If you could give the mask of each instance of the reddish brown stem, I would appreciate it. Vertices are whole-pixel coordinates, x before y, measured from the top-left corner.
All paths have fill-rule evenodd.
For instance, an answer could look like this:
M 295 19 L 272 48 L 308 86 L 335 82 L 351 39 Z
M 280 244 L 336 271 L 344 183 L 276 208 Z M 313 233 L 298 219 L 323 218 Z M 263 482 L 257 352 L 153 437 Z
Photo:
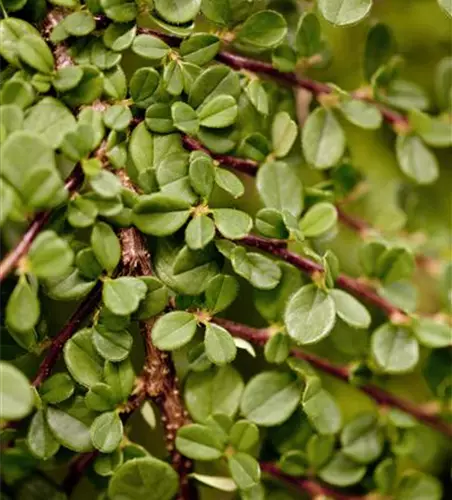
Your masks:
M 38 213 L 35 217 L 17 245 L 8 253 L 0 263 L 0 283 L 7 277 L 18 264 L 21 258 L 23 258 L 28 252 L 33 242 L 50 218 L 53 211 L 49 210 L 47 211 Z M 72 193 L 83 183 L 83 172 L 79 164 L 77 165 L 65 183 L 65 187 L 68 193 Z
M 398 397 L 373 384 L 367 384 L 356 387 L 361 391 L 367 394 L 381 406 L 392 407 L 397 408 L 411 415 L 419 421 L 452 438 L 452 426 L 441 420 L 438 416 L 427 411 L 424 408 L 404 399 Z M 214 317 L 211 321 L 222 326 L 233 335 L 249 341 L 258 345 L 264 345 L 270 337 L 268 330 L 264 328 L 255 328 L 223 318 Z M 348 382 L 351 375 L 349 368 L 345 366 L 339 366 L 327 360 L 316 355 L 297 348 L 291 349 L 291 355 L 298 358 L 306 361 L 319 370 L 343 381 Z
M 251 176 L 255 176 L 259 165 L 257 161 L 228 155 L 216 154 L 211 152 L 195 139 L 186 135 L 182 135 L 182 140 L 184 147 L 191 151 L 196 150 L 203 151 L 220 163 L 234 169 L 245 173 Z
M 358 233 L 363 235 L 372 229 L 369 223 L 353 215 L 347 213 L 338 205 L 336 205 L 336 208 L 339 220 L 345 225 Z
M 261 462 L 260 465 L 261 470 L 282 481 L 290 484 L 296 488 L 309 494 L 311 498 L 330 498 L 336 500 L 362 500 L 366 497 L 361 496 L 351 495 L 339 492 L 314 480 L 303 477 L 297 478 L 284 473 L 280 469 L 277 465 L 269 462 Z
M 390 318 L 396 318 L 400 321 L 407 316 L 404 312 L 379 295 L 371 286 L 347 275 L 341 274 L 336 281 L 337 285 L 357 297 L 364 300 L 380 309 Z M 253 235 L 249 235 L 239 241 L 246 245 L 255 247 L 280 258 L 292 264 L 307 274 L 311 276 L 316 272 L 323 273 L 324 269 L 321 265 L 284 248 L 275 246 L 272 240 Z
M 88 318 L 98 303 L 100 298 L 101 285 L 98 282 L 93 289 L 75 311 L 67 323 L 53 339 L 50 347 L 46 355 L 39 368 L 35 378 L 32 383 L 33 387 L 38 387 L 50 374 L 60 355 L 65 344 L 74 334 L 81 323 Z

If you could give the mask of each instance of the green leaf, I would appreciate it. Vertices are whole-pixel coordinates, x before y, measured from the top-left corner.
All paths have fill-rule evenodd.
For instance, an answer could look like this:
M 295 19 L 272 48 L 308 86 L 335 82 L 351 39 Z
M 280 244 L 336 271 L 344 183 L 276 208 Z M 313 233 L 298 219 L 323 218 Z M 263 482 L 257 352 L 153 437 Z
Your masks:
M 319 169 L 324 169 L 332 167 L 339 162 L 345 151 L 345 134 L 340 124 L 335 117 L 333 112 L 319 106 L 315 111 L 310 114 L 305 123 L 302 133 L 302 146 L 304 155 L 308 163 Z
M 96 418 L 91 426 L 90 431 L 91 440 L 95 448 L 104 453 L 112 453 L 119 445 L 123 437 L 123 426 L 120 417 L 116 411 L 104 413 Z
M 329 392 L 321 388 L 320 390 L 315 390 L 313 394 L 306 393 L 309 387 L 307 384 L 304 394 L 303 409 L 312 425 L 320 434 L 324 435 L 335 434 L 340 430 L 342 423 L 342 418 L 340 409 L 336 401 Z
M 104 82 L 102 73 L 94 66 L 82 65 L 83 73 L 83 77 L 77 86 L 64 94 L 64 100 L 71 108 L 93 103 L 102 94 Z
M 135 37 L 132 44 L 132 51 L 139 56 L 151 61 L 155 63 L 160 63 L 164 57 L 168 55 L 170 48 L 167 44 L 158 38 L 154 36 L 145 34 L 142 34 Z
M 197 193 L 205 199 L 209 197 L 212 191 L 215 180 L 215 168 L 211 158 L 206 155 L 196 157 L 193 161 L 190 161 L 189 172 L 189 177 L 191 186 L 194 190 Z
M 117 468 L 123 463 L 123 450 L 119 449 L 110 454 L 104 454 L 98 455 L 94 462 L 93 467 L 94 471 L 99 475 L 103 477 L 107 477 L 112 475 Z
M 111 23 L 104 31 L 102 39 L 106 47 L 116 52 L 120 52 L 130 48 L 136 35 L 136 27 L 134 24 L 116 23 Z M 152 68 L 140 68 L 146 70 Z
M 95 30 L 96 26 L 94 18 L 90 12 L 81 11 L 79 12 L 74 12 L 65 17 L 63 22 L 64 28 L 69 34 L 74 36 L 81 37 L 85 36 Z
M 135 380 L 135 374 L 129 357 L 123 361 L 118 363 L 105 362 L 104 374 L 105 383 L 112 388 L 114 394 L 117 401 L 125 401 L 130 394 L 133 388 Z
M 126 0 L 99 0 L 102 8 L 107 16 L 114 21 L 118 22 L 123 23 L 135 20 L 137 16 L 138 12 L 136 3 L 134 1 Z
M 299 225 L 300 229 L 306 237 L 311 238 L 318 237 L 332 230 L 337 222 L 337 210 L 333 204 L 326 202 L 320 202 L 311 207 L 304 215 L 300 221 Z
M 103 373 L 104 361 L 97 353 L 93 345 L 92 338 L 92 331 L 88 327 L 79 331 L 65 344 L 63 352 L 66 365 L 72 377 L 80 384 L 88 388 L 95 384 L 103 381 Z
M 302 451 L 291 450 L 283 454 L 280 459 L 280 467 L 283 472 L 291 476 L 300 476 L 305 475 L 308 467 L 308 464 L 306 456 Z
M 366 467 L 355 462 L 346 457 L 343 452 L 340 451 L 335 453 L 330 462 L 319 471 L 319 477 L 324 481 L 335 486 L 344 487 L 350 486 L 359 483 L 364 476 L 366 471 Z
M 386 373 L 401 373 L 411 371 L 416 365 L 419 359 L 419 345 L 416 339 L 408 329 L 386 323 L 373 332 L 371 340 L 371 347 L 372 353 L 379 367 Z
M 287 31 L 287 25 L 283 16 L 275 11 L 267 10 L 255 13 L 247 18 L 236 34 L 236 39 L 241 43 L 247 44 L 259 48 L 266 49 L 278 46 L 285 38 Z
M 180 54 L 185 61 L 201 66 L 202 66 L 213 60 L 220 48 L 220 41 L 218 37 L 214 35 L 205 33 L 195 33 L 181 43 L 180 48 Z
M 34 394 L 27 378 L 20 370 L 11 364 L 1 360 L 0 365 L 0 418 L 7 420 L 19 420 L 25 417 L 31 412 L 34 405 Z
M 189 248 L 193 250 L 202 249 L 209 243 L 212 241 L 215 235 L 215 226 L 211 218 L 206 215 L 200 215 L 193 218 L 186 227 L 185 234 L 185 240 Z
M 198 118 L 195 111 L 188 104 L 178 101 L 173 104 L 171 108 L 171 114 L 174 125 L 180 131 L 190 135 L 196 135 L 199 125 Z
M 39 234 L 34 241 L 29 252 L 29 256 L 31 268 L 31 272 L 37 276 L 43 278 L 49 278 L 61 276 L 68 272 L 74 260 L 74 254 L 68 243 L 57 235 L 54 231 L 48 230 Z
M 294 169 L 285 163 L 278 161 L 266 163 L 258 169 L 256 185 L 260 196 L 265 206 L 269 208 L 273 208 L 282 212 L 286 210 L 291 213 L 294 217 L 298 217 L 303 209 L 304 201 L 302 184 Z
M 176 495 L 179 486 L 178 475 L 170 465 L 153 457 L 143 457 L 128 460 L 117 469 L 115 471 L 109 483 L 108 490 L 109 497 L 139 500 L 170 500 Z
M 301 287 L 289 300 L 284 319 L 287 330 L 292 339 L 299 344 L 304 345 L 318 342 L 327 336 L 331 331 L 335 323 L 336 309 L 334 299 L 324 291 L 312 284 Z
M 151 318 L 164 310 L 168 302 L 168 291 L 167 287 L 154 277 L 150 276 L 146 276 L 141 278 L 147 286 L 147 292 L 145 297 L 140 304 L 137 314 L 137 318 L 141 320 Z
M 152 330 L 152 339 L 154 344 L 158 349 L 165 350 L 174 350 L 186 344 L 192 339 L 196 332 L 197 325 L 196 320 L 193 314 L 183 311 L 175 311 L 167 314 L 158 319 Z
M 160 193 L 142 196 L 137 204 L 133 207 L 133 222 L 137 227 L 142 232 L 156 236 L 164 236 L 169 235 L 175 232 L 183 226 L 189 217 L 190 213 L 190 204 L 179 198 L 173 197 Z
M 103 119 L 106 126 L 112 130 L 121 131 L 126 129 L 132 119 L 132 114 L 130 110 L 127 106 L 118 104 L 108 107 L 103 114 Z
M 387 247 L 384 243 L 377 241 L 371 241 L 361 246 L 359 250 L 359 258 L 360 264 L 363 270 L 368 277 L 374 277 L 378 276 L 377 263 L 379 259 L 384 253 Z
M 263 290 L 271 290 L 277 286 L 281 277 L 281 270 L 277 264 L 272 260 L 257 253 L 247 253 L 246 250 L 241 247 L 236 247 L 232 253 L 232 265 L 236 273 L 247 280 L 256 288 Z
M 40 314 L 40 304 L 37 295 L 36 289 L 29 284 L 25 275 L 21 275 L 13 291 L 9 297 L 6 307 L 6 313 L 5 317 L 7 325 L 14 331 L 21 332 L 26 332 L 34 328 L 38 322 Z
M 341 436 L 342 452 L 349 458 L 357 463 L 366 464 L 375 461 L 381 454 L 383 450 L 384 440 L 383 434 L 378 427 L 378 423 L 374 414 L 370 413 L 365 413 L 359 415 L 347 424 L 342 431 Z
M 71 397 L 74 391 L 74 383 L 71 377 L 66 373 L 58 373 L 53 375 L 44 381 L 39 388 L 40 396 L 45 402 L 53 404 L 59 403 Z
M 201 7 L 201 0 L 172 0 L 170 3 L 165 0 L 154 0 L 154 7 L 161 17 L 170 23 L 177 24 L 183 24 L 188 22 L 195 18 Z
M 119 263 L 121 258 L 121 248 L 119 240 L 111 227 L 107 224 L 103 222 L 99 222 L 94 225 L 91 235 L 91 245 L 96 258 L 102 266 L 110 275 Z
M 254 457 L 242 452 L 238 452 L 228 457 L 228 464 L 229 470 L 234 481 L 237 485 L 239 489 L 247 490 L 258 484 L 260 479 L 261 473 L 259 464 Z
M 160 78 L 159 74 L 155 69 L 148 67 L 140 68 L 132 75 L 129 85 L 130 94 L 136 106 L 140 108 L 147 108 L 152 102 L 154 93 L 155 93 L 158 87 Z
M 229 95 L 217 95 L 207 102 L 198 112 L 198 116 L 200 125 L 210 128 L 223 128 L 232 125 L 236 120 L 238 112 L 238 108 L 235 99 Z
M 165 65 L 163 73 L 163 81 L 165 85 L 166 91 L 170 94 L 174 96 L 178 96 L 182 93 L 184 86 L 184 81 L 180 63 L 175 60 L 170 60 L 169 64 Z
M 228 170 L 216 167 L 214 171 L 215 183 L 222 189 L 228 193 L 235 198 L 241 197 L 244 193 L 245 189 L 243 184 L 239 178 L 233 173 L 228 171 Z
M 413 253 L 409 250 L 403 247 L 399 247 L 395 246 L 379 255 L 376 265 L 377 268 L 376 272 L 378 277 L 386 284 L 390 284 L 411 277 L 415 267 L 415 259 Z
M 237 488 L 235 484 L 231 478 L 227 477 L 216 476 L 204 475 L 196 473 L 191 473 L 190 477 L 194 478 L 201 483 L 211 487 L 218 490 L 228 492 L 234 492 Z
M 86 452 L 91 450 L 92 446 L 90 437 L 89 426 L 87 425 L 79 419 L 59 409 L 52 407 L 48 407 L 46 415 L 48 425 L 55 438 L 64 446 L 72 451 L 81 452 Z
M 239 210 L 225 208 L 223 209 L 216 209 L 212 210 L 213 218 L 214 216 L 215 225 L 220 233 L 226 238 L 234 240 L 235 239 L 240 239 L 248 235 L 252 228 L 253 223 L 251 217 L 246 213 Z
M 102 170 L 97 174 L 90 178 L 90 184 L 92 188 L 97 194 L 103 198 L 114 198 L 120 194 L 121 190 L 121 183 L 118 177 L 116 177 L 113 173 L 106 170 Z
M 338 108 L 349 122 L 363 129 L 378 129 L 382 123 L 382 115 L 379 109 L 374 105 L 361 100 L 350 98 L 344 98 L 339 104 Z
M 219 65 L 213 65 L 204 70 L 194 81 L 190 91 L 188 103 L 195 109 L 202 105 L 206 105 L 211 100 L 217 96 L 225 94 L 237 99 L 240 94 L 240 83 L 238 74 L 227 66 Z
M 326 20 L 336 25 L 343 26 L 357 23 L 369 14 L 372 6 L 372 0 L 319 0 L 319 10 Z
M 34 415 L 29 426 L 27 436 L 27 443 L 28 447 L 34 456 L 42 460 L 47 460 L 56 454 L 60 447 L 59 442 L 54 437 L 47 423 L 45 416 L 45 412 L 42 410 L 38 410 Z
M 426 499 L 433 500 L 440 500 L 443 496 L 441 483 L 434 477 L 419 471 L 410 471 L 405 473 L 397 487 L 394 498 L 397 500 L 422 500 Z
M 450 346 L 452 342 L 452 334 L 449 326 L 438 321 L 435 321 L 429 318 L 420 317 L 414 324 L 413 331 L 416 337 L 421 344 L 431 348 L 438 348 Z
M 321 27 L 316 15 L 312 12 L 307 12 L 300 17 L 297 25 L 295 43 L 296 51 L 299 57 L 304 57 L 308 58 L 319 53 L 322 49 L 321 38 Z
M 35 95 L 33 88 L 29 83 L 19 80 L 10 80 L 2 85 L 1 95 L 1 104 L 3 105 L 14 104 L 18 106 L 22 109 L 29 107 L 33 102 Z
M 29 131 L 38 133 L 53 149 L 60 147 L 66 133 L 75 129 L 76 123 L 75 119 L 70 110 L 60 102 L 51 97 L 46 97 L 28 110 L 24 123 L 24 128 Z
M 92 338 L 93 344 L 97 352 L 105 359 L 112 361 L 121 361 L 129 355 L 133 343 L 133 339 L 130 333 L 125 330 L 123 331 L 110 331 L 107 329 L 101 327 L 101 325 L 97 325 L 93 330 L 93 334 Z
M 184 395 L 185 403 L 191 416 L 196 422 L 205 423 L 210 415 L 217 413 L 222 413 L 232 417 L 237 412 L 244 387 L 244 384 L 240 374 L 230 365 L 226 365 L 218 368 L 216 367 L 199 373 L 193 372 L 189 373 L 185 386 Z
M 450 123 L 445 119 L 432 117 L 413 108 L 409 113 L 409 121 L 413 129 L 425 143 L 433 147 L 441 148 L 446 147 L 450 147 L 452 144 L 452 138 L 450 132 Z
M 394 52 L 395 44 L 392 33 L 388 26 L 382 23 L 377 23 L 370 28 L 366 39 L 364 58 L 364 73 L 367 81 L 371 81 L 372 77 L 380 67 L 387 63 Z
M 246 418 L 260 426 L 269 427 L 280 424 L 288 419 L 300 402 L 301 394 L 301 384 L 292 374 L 288 373 L 272 371 L 262 372 L 251 379 L 246 386 L 241 402 L 241 412 Z
M 275 209 L 270 208 L 268 209 L 261 209 L 256 215 L 255 225 L 257 230 L 262 234 L 270 238 L 285 239 L 289 237 L 289 232 L 286 227 L 284 221 L 283 216 L 281 212 Z
M 60 148 L 66 157 L 76 162 L 87 158 L 93 147 L 93 131 L 91 126 L 87 124 L 83 124 L 79 123 L 75 129 L 68 131 L 64 136 Z M 93 165 L 92 160 L 90 164 L 83 163 L 84 166 Z
M 96 282 L 94 281 L 88 281 L 84 280 L 78 270 L 79 269 L 73 269 L 64 276 L 53 279 L 48 279 L 46 282 L 47 294 L 52 298 L 56 300 L 66 300 L 66 301 L 79 299 L 88 294 L 94 286 Z
M 89 390 L 86 394 L 85 399 L 85 403 L 88 408 L 97 411 L 105 412 L 114 409 L 118 401 L 116 396 L 113 390 L 109 385 L 102 383 L 95 383 Z
M 420 184 L 429 184 L 435 181 L 440 173 L 435 155 L 427 148 L 419 137 L 412 135 L 398 135 L 396 142 L 396 150 L 398 162 L 403 172 L 411 179 Z
M 397 471 L 397 467 L 395 462 L 393 458 L 387 458 L 381 461 L 376 467 L 373 474 L 373 479 L 377 487 L 379 492 L 383 494 L 389 494 L 393 489 L 396 481 Z
M 445 57 L 437 64 L 435 74 L 435 88 L 436 100 L 440 109 L 443 110 L 447 110 L 451 108 L 452 100 L 451 91 L 452 83 L 451 79 L 452 69 L 452 61 L 449 57 Z
M 106 280 L 103 287 L 102 294 L 103 301 L 109 310 L 120 316 L 125 316 L 135 312 L 138 308 L 140 302 L 145 296 L 147 291 L 147 287 L 140 279 L 131 277 L 121 277 L 119 278 Z
M 273 150 L 276 157 L 279 158 L 285 157 L 290 151 L 297 137 L 298 129 L 296 122 L 292 120 L 287 112 L 281 111 L 275 115 L 272 124 L 272 140 Z
M 213 363 L 220 366 L 229 363 L 235 359 L 237 350 L 236 346 L 232 337 L 229 332 L 219 325 L 208 323 L 206 327 L 205 339 L 204 341 L 206 354 L 209 360 Z
M 56 167 L 55 155 L 52 149 L 38 134 L 26 131 L 16 131 L 10 135 L 2 145 L 2 175 L 19 193 L 26 200 L 28 206 L 36 208 L 48 208 L 53 207 L 62 201 L 61 192 L 65 193 L 62 181 Z
M 365 307 L 351 295 L 339 289 L 335 289 L 330 292 L 335 304 L 337 315 L 345 322 L 349 325 L 355 328 L 368 328 L 371 322 L 371 316 Z
M 181 247 L 174 239 L 158 239 L 153 261 L 156 274 L 167 286 L 178 293 L 186 295 L 200 295 L 205 289 L 209 280 L 219 273 L 218 261 L 218 253 L 210 246 L 198 251 L 193 251 L 185 247 Z
M 266 343 L 264 352 L 265 358 L 269 363 L 281 364 L 285 361 L 288 356 L 290 352 L 290 341 L 287 335 L 281 332 L 277 332 L 276 334 L 272 335 Z
M 261 316 L 266 319 L 269 323 L 277 323 L 282 321 L 289 298 L 301 287 L 302 281 L 300 273 L 296 271 L 292 265 L 280 261 L 279 265 L 282 275 L 279 284 L 271 290 L 253 290 L 254 303 Z
M 214 431 L 207 426 L 196 424 L 189 424 L 191 425 L 186 425 L 178 430 L 175 443 L 178 450 L 180 452 L 187 457 L 192 459 L 210 461 L 220 458 L 223 452 L 224 447 L 222 443 L 217 437 Z
M 83 76 L 83 70 L 78 66 L 67 66 L 58 69 L 52 82 L 55 89 L 59 92 L 65 92 L 74 88 L 79 84 Z
M 50 49 L 43 39 L 39 36 L 28 34 L 20 38 L 17 49 L 20 59 L 33 68 L 41 73 L 48 74 L 52 72 L 54 68 L 54 59 Z
M 259 431 L 258 427 L 254 424 L 245 420 L 239 420 L 234 424 L 230 430 L 229 435 L 229 439 L 232 446 L 238 451 L 248 451 L 255 447 L 259 440 Z
M 450 1 L 451 0 L 437 0 L 438 2 L 438 4 L 449 17 L 452 17 L 452 5 Z
M 236 279 L 232 276 L 223 274 L 219 274 L 207 282 L 207 287 L 205 291 L 206 305 L 211 314 L 216 314 L 228 308 L 233 303 L 237 296 L 239 291 L 239 285 Z
M 16 67 L 21 67 L 19 56 L 18 45 L 21 38 L 25 35 L 39 35 L 39 32 L 32 25 L 21 19 L 10 17 L 0 20 L 0 37 L 2 41 L 0 49 L 0 55 L 11 64 Z
M 314 434 L 309 440 L 307 444 L 307 457 L 310 465 L 317 469 L 318 468 L 323 466 L 330 458 L 334 450 L 335 440 L 334 436 L 330 435 L 320 435 Z

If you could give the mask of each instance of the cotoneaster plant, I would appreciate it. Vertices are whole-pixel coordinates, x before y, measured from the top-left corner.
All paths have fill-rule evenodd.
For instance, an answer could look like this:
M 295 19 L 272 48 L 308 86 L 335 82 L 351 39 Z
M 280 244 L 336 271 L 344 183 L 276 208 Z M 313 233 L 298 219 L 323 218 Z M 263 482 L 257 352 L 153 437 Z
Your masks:
M 285 500 L 307 498 L 366 500 L 441 500 L 450 494 L 449 471 L 451 427 L 451 327 L 452 267 L 450 260 L 452 58 L 448 54 L 452 24 L 451 1 L 292 0 L 1 0 L 0 40 L 1 70 L 1 216 L 3 257 L 0 263 L 2 307 L 0 379 L 1 499 L 197 500 Z

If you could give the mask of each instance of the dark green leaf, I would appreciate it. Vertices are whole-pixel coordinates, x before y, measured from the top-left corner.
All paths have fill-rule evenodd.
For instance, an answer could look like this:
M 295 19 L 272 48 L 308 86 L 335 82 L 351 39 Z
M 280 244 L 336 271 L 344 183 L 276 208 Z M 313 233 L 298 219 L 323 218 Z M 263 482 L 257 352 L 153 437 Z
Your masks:
M 210 415 L 217 413 L 222 413 L 232 417 L 237 412 L 244 387 L 243 381 L 239 373 L 230 365 L 227 365 L 219 368 L 214 368 L 199 373 L 193 372 L 189 374 L 186 382 L 184 394 L 185 402 L 188 410 L 193 419 L 198 422 L 205 423 Z
M 371 27 L 367 35 L 364 56 L 364 71 L 366 79 L 370 82 L 372 77 L 380 67 L 388 62 L 394 51 L 395 45 L 391 31 L 385 24 L 377 23 Z
M 310 465 L 316 468 L 322 467 L 330 458 L 334 450 L 335 441 L 334 436 L 330 435 L 320 435 L 314 434 L 309 440 L 307 446 L 307 457 Z
M 103 381 L 103 373 L 104 361 L 97 353 L 93 345 L 92 338 L 92 329 L 85 328 L 76 333 L 64 346 L 64 359 L 67 367 L 72 377 L 80 384 L 88 388 L 95 384 Z
M 195 317 L 190 313 L 183 311 L 175 311 L 167 314 L 158 319 L 153 328 L 152 333 L 153 342 L 158 349 L 165 350 L 174 350 L 188 343 L 193 337 L 196 332 L 197 325 Z
M 302 132 L 302 142 L 303 152 L 306 160 L 316 168 L 321 169 L 329 168 L 338 163 L 344 153 L 345 147 L 345 136 L 341 126 L 335 117 L 332 111 L 319 107 L 309 115 Z
M 393 490 L 396 480 L 397 473 L 397 469 L 396 464 L 393 458 L 387 458 L 381 461 L 377 466 L 374 471 L 373 476 L 374 481 L 376 484 L 379 492 L 383 494 L 388 494 Z
M 216 55 L 220 47 L 220 41 L 218 37 L 214 35 L 205 33 L 196 33 L 183 41 L 180 46 L 180 53 L 184 60 L 197 65 L 202 66 L 211 61 Z
M 111 274 L 119 263 L 121 256 L 121 248 L 119 240 L 111 227 L 107 224 L 103 222 L 99 222 L 94 225 L 91 235 L 91 245 L 97 260 L 108 273 Z
M 241 402 L 241 412 L 247 419 L 261 426 L 268 427 L 277 425 L 288 419 L 300 402 L 301 394 L 301 385 L 299 381 L 289 373 L 278 372 L 274 371 L 269 371 L 258 374 L 249 381 L 245 389 Z
M 117 363 L 106 362 L 104 370 L 105 383 L 111 387 L 117 401 L 124 401 L 130 394 L 134 385 L 135 375 L 132 365 L 128 357 L 124 361 Z
M 398 373 L 410 371 L 415 367 L 419 359 L 419 346 L 417 340 L 408 329 L 386 323 L 373 332 L 371 342 L 372 353 L 379 367 L 386 373 Z
M 298 22 L 296 33 L 295 43 L 296 51 L 299 56 L 308 58 L 317 54 L 322 50 L 321 37 L 321 30 L 319 22 L 316 15 L 312 12 L 307 12 L 301 16 Z
M 242 43 L 251 45 L 258 48 L 262 48 L 266 49 L 278 46 L 285 38 L 287 31 L 287 25 L 284 17 L 280 14 L 274 11 L 267 10 L 258 12 L 250 16 L 244 23 L 238 31 L 236 36 L 238 41 Z
M 336 310 L 335 303 L 332 297 L 322 290 L 312 284 L 304 286 L 290 298 L 287 307 L 285 314 L 285 324 L 288 332 L 295 342 L 303 345 L 318 342 L 328 335 L 331 331 L 335 323 Z
M 140 500 L 171 500 L 176 494 L 178 490 L 178 477 L 176 473 L 170 465 L 153 457 L 144 457 L 129 459 L 117 469 L 115 471 L 109 483 L 108 490 L 109 497 L 114 498 L 118 498 Z
M 280 460 L 280 467 L 283 472 L 292 476 L 300 476 L 305 475 L 308 467 L 308 464 L 306 456 L 302 451 L 291 450 L 283 454 Z
M 214 431 L 207 426 L 196 424 L 191 424 L 185 426 L 178 430 L 175 443 L 178 451 L 189 458 L 197 460 L 204 460 L 208 461 L 217 459 L 221 457 L 223 450 L 223 444 L 217 437 Z
M 115 314 L 122 316 L 129 315 L 137 310 L 140 302 L 145 296 L 148 289 L 142 280 L 132 277 L 121 277 L 116 279 L 109 279 L 104 282 L 102 293 L 103 301 L 107 308 Z
M 261 473 L 259 463 L 251 456 L 242 452 L 237 452 L 228 458 L 228 464 L 231 475 L 234 481 L 237 485 L 239 489 L 248 490 L 259 483 Z
M 113 23 L 108 26 L 104 32 L 103 37 L 103 41 L 106 46 L 112 50 L 118 52 L 123 51 L 127 49 L 131 46 L 134 39 L 136 35 L 136 26 L 133 24 L 117 23 Z M 151 68 L 141 68 L 145 70 Z
M 189 94 L 189 104 L 196 109 L 202 104 L 204 105 L 216 96 L 225 94 L 231 96 L 235 99 L 240 95 L 240 83 L 237 73 L 226 66 L 220 65 L 213 65 L 200 74 L 193 83 L 192 87 Z
M 30 383 L 23 373 L 19 369 L 7 362 L 1 361 L 0 364 L 0 418 L 7 420 L 19 420 L 25 417 L 31 412 L 34 405 L 34 395 Z
M 147 286 L 147 292 L 145 297 L 140 304 L 137 314 L 138 319 L 148 319 L 163 311 L 168 301 L 168 289 L 157 279 L 151 276 L 148 276 L 141 278 Z

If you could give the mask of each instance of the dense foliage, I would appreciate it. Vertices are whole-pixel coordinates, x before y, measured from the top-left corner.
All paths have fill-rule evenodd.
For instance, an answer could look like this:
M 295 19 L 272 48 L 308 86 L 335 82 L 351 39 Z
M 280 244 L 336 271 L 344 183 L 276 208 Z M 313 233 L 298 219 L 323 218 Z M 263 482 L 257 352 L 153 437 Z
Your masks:
M 450 260 L 452 57 L 447 57 L 452 29 L 451 0 L 317 0 L 1 0 L 1 169 L 0 186 L 3 259 L 0 264 L 2 307 L 0 379 L 1 498 L 28 500 L 79 498 L 119 500 L 223 499 L 286 500 L 301 498 L 439 500 L 448 494 L 451 426 L 451 329 L 452 267 Z

